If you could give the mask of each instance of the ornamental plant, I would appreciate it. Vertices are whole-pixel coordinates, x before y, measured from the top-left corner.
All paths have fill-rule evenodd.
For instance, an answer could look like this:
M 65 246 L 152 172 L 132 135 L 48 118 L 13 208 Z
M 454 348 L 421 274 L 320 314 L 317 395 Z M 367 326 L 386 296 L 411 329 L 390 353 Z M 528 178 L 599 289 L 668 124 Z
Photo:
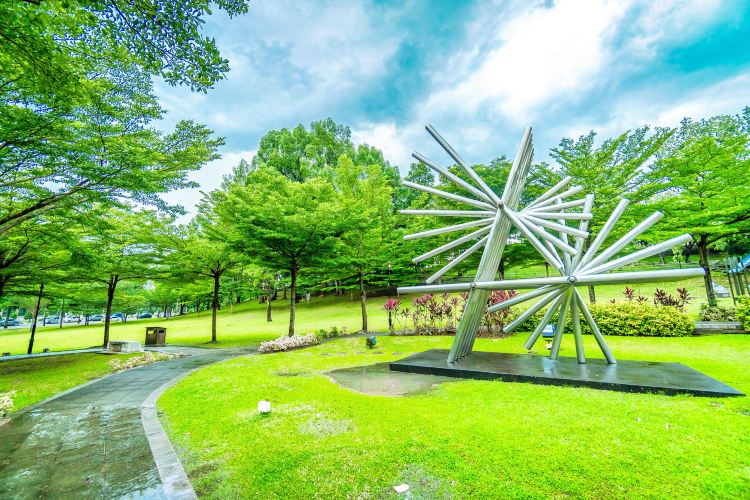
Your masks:
M 303 336 L 283 336 L 271 341 L 261 343 L 258 349 L 258 353 L 268 353 L 284 351 L 288 351 L 294 349 L 316 345 L 320 343 L 318 338 L 315 334 L 311 333 Z
M 14 407 L 13 399 L 12 398 L 16 393 L 15 391 L 11 391 L 6 393 L 0 394 L 0 418 L 4 417 L 11 412 Z

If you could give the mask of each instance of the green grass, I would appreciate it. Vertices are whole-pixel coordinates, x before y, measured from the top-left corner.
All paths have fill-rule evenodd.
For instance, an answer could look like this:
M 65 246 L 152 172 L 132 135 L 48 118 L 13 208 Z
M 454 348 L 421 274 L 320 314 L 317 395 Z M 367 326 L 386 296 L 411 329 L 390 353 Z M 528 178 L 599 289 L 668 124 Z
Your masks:
M 170 319 L 151 319 L 112 324 L 110 337 L 114 340 L 144 340 L 146 326 L 166 326 L 168 330 L 167 341 L 171 343 L 198 345 L 204 344 L 209 347 L 226 347 L 255 344 L 284 334 L 288 331 L 289 300 L 273 301 L 273 323 L 265 322 L 265 305 L 254 300 L 230 307 L 226 305 L 218 314 L 218 344 L 210 344 L 210 312 L 203 312 Z M 333 326 L 346 327 L 352 332 L 361 329 L 359 298 L 347 296 L 341 297 L 314 297 L 310 303 L 299 303 L 297 309 L 297 332 L 302 334 Z M 55 326 L 40 327 L 37 331 L 34 351 L 40 353 L 44 347 L 56 351 L 102 345 L 103 325 L 98 323 L 87 326 L 65 325 L 62 329 Z M 652 297 L 656 288 L 663 288 L 674 295 L 676 287 L 686 287 L 694 298 L 686 307 L 686 311 L 696 318 L 701 303 L 706 302 L 703 282 L 701 278 L 672 283 L 658 284 L 644 284 L 633 287 L 637 293 Z M 29 331 L 25 329 L 0 330 L 0 351 L 16 354 L 25 353 L 28 345 Z M 375 331 L 387 331 L 387 317 L 382 307 L 386 297 L 373 297 L 368 300 L 369 329 Z M 601 303 L 614 299 L 624 300 L 622 285 L 596 287 L 597 301 Z M 544 266 L 532 266 L 525 268 L 509 268 L 506 279 L 524 278 L 534 276 L 544 276 Z M 401 299 L 404 304 L 411 303 L 411 297 L 404 295 Z M 731 305 L 731 299 L 719 299 L 721 305 Z M 589 298 L 586 289 L 580 289 L 583 296 Z
M 199 495 L 215 498 L 261 496 L 265 498 L 392 497 L 392 485 L 410 483 L 417 499 L 452 495 L 459 498 L 554 497 L 746 497 L 750 487 L 750 403 L 746 397 L 725 399 L 622 393 L 590 389 L 462 380 L 441 384 L 429 392 L 403 397 L 368 396 L 339 387 L 323 374 L 330 369 L 390 361 L 428 348 L 448 348 L 451 337 L 381 337 L 377 350 L 366 350 L 363 339 L 341 339 L 313 348 L 281 354 L 248 356 L 207 367 L 182 380 L 158 401 L 164 421 Z M 750 335 L 723 336 L 676 338 L 609 337 L 608 341 L 618 358 L 681 362 L 750 393 Z M 522 353 L 523 335 L 504 339 L 478 339 L 477 349 Z M 255 406 L 261 398 L 272 401 L 272 415 L 258 416 Z M 565 336 L 563 355 L 573 355 L 572 339 Z M 587 354 L 597 355 L 593 340 L 586 336 Z
M 15 411 L 45 399 L 53 395 L 112 372 L 109 363 L 114 357 L 91 353 L 67 355 L 52 356 L 0 362 L 0 393 L 15 391 L 13 398 Z M 138 355 L 138 353 L 118 355 L 117 359 L 123 359 Z

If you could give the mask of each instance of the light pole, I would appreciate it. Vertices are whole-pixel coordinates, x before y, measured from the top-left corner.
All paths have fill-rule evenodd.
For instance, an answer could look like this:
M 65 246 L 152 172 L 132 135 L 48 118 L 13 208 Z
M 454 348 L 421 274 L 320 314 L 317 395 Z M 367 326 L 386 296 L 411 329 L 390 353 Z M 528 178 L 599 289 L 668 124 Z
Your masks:
M 387 266 L 387 283 L 388 299 L 390 300 L 391 291 L 390 288 L 390 279 L 392 270 L 392 266 L 390 261 L 388 261 Z M 388 317 L 389 331 L 393 331 L 392 316 L 392 312 L 390 308 L 388 311 Z

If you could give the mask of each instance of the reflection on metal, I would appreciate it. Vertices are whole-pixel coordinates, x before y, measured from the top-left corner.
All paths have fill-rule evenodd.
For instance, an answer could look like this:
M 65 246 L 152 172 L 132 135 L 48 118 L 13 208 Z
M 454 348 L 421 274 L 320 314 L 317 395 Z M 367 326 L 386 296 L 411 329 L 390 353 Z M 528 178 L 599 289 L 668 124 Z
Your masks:
M 618 253 L 659 220 L 663 215 L 657 211 L 601 252 L 598 252 L 627 206 L 628 200 L 621 200 L 594 240 L 584 249 L 593 207 L 593 194 L 574 200 L 565 200 L 583 190 L 580 186 L 568 186 L 572 179 L 567 177 L 523 208 L 519 208 L 520 198 L 530 169 L 533 152 L 531 128 L 525 130 L 502 194 L 498 196 L 458 154 L 433 127 L 427 125 L 427 130 L 465 174 L 463 178 L 446 168 L 438 166 L 420 154 L 414 153 L 415 158 L 466 192 L 468 196 L 460 195 L 405 181 L 403 185 L 480 209 L 473 210 L 402 210 L 403 214 L 412 215 L 471 218 L 475 220 L 409 235 L 405 239 L 421 238 L 482 227 L 413 259 L 417 263 L 472 242 L 464 251 L 454 250 L 443 267 L 427 279 L 426 284 L 399 288 L 399 293 L 469 292 L 468 299 L 447 361 L 452 363 L 470 354 L 492 290 L 527 289 L 533 290 L 488 308 L 491 313 L 539 297 L 539 301 L 506 326 L 505 331 L 511 332 L 538 311 L 548 307 L 542 319 L 525 344 L 526 349 L 531 349 L 548 323 L 557 315 L 557 324 L 549 358 L 557 360 L 567 317 L 571 320 L 578 362 L 585 363 L 581 326 L 582 320 L 587 323 L 608 363 L 616 362 L 588 308 L 575 286 L 672 281 L 703 276 L 703 268 L 671 270 L 609 273 L 614 270 L 682 244 L 692 238 L 688 233 L 613 260 Z M 560 275 L 552 277 L 495 281 L 496 275 L 511 228 L 516 229 Z M 431 284 L 480 248 L 484 248 L 475 278 L 471 283 Z

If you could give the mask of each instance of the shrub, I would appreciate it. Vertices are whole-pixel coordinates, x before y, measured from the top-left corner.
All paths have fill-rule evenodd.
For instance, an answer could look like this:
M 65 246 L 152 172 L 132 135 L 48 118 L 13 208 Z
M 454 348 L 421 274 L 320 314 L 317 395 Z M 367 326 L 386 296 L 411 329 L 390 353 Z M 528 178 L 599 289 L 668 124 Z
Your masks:
M 271 341 L 261 343 L 258 349 L 258 353 L 267 353 L 283 351 L 316 345 L 320 343 L 319 338 L 313 333 L 302 336 L 283 336 Z
M 735 309 L 731 307 L 713 306 L 709 306 L 706 304 L 701 304 L 699 316 L 701 321 L 736 321 Z
M 319 329 L 314 335 L 320 340 L 327 338 L 339 337 L 348 335 L 348 331 L 347 327 L 343 327 L 339 329 L 339 328 L 334 326 L 329 329 Z
M 736 320 L 741 322 L 745 330 L 750 330 L 750 297 L 741 297 L 739 300 L 735 310 Z
M 596 304 L 590 307 L 591 313 L 603 335 L 670 337 L 688 336 L 693 333 L 695 326 L 691 316 L 674 307 L 662 307 L 651 305 L 647 303 L 628 302 L 624 303 L 602 305 Z M 584 333 L 592 333 L 584 321 L 581 328 Z
M 149 364 L 185 356 L 183 353 L 177 353 L 173 354 L 148 351 L 139 356 L 134 356 L 124 360 L 116 359 L 113 360 L 109 363 L 113 372 L 122 371 Z
M 631 301 L 633 302 L 597 304 L 589 306 L 594 319 L 604 335 L 623 336 L 651 336 L 666 337 L 691 335 L 695 326 L 691 317 L 677 308 L 652 305 L 646 302 Z M 544 312 L 538 312 L 518 327 L 519 331 L 532 331 L 542 319 Z M 582 316 L 581 321 L 582 333 L 591 335 L 591 330 Z M 567 314 L 565 333 L 572 333 L 571 314 Z M 558 315 L 554 315 L 550 323 L 556 324 Z
M 0 418 L 5 417 L 13 409 L 14 405 L 12 398 L 15 394 L 15 391 L 11 391 L 7 393 L 0 394 Z

